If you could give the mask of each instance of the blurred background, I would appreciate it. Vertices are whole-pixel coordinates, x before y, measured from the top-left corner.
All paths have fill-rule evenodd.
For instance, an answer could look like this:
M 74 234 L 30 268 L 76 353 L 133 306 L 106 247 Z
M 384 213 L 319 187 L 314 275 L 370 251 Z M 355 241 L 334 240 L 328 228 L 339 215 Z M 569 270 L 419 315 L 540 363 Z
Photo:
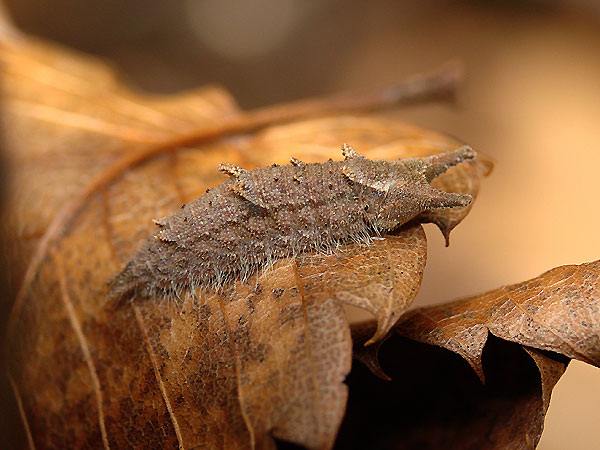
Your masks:
M 429 71 L 449 60 L 464 61 L 468 75 L 456 110 L 439 104 L 406 108 L 402 116 L 419 125 L 454 135 L 495 160 L 496 166 L 469 217 L 453 233 L 450 248 L 445 248 L 439 231 L 428 225 L 429 261 L 417 305 L 440 302 L 528 279 L 558 265 L 591 261 L 600 258 L 600 197 L 600 1 L 450 1 L 434 0 L 408 1 L 274 0 L 233 1 L 155 0 L 5 0 L 5 4 L 19 29 L 104 58 L 112 64 L 125 82 L 139 89 L 159 93 L 176 92 L 205 84 L 220 84 L 230 91 L 244 109 L 334 92 L 388 84 L 414 73 Z M 540 449 L 598 449 L 598 419 L 600 415 L 600 370 L 574 361 L 554 392 Z

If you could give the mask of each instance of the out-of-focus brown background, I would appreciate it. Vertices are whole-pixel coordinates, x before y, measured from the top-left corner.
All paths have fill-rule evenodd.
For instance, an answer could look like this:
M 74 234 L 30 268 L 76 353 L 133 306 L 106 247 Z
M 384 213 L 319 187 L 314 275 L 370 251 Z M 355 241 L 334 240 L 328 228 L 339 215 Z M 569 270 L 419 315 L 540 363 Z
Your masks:
M 4 0 L 16 23 L 23 30 L 105 58 L 116 67 L 124 80 L 138 88 L 160 93 L 173 92 L 213 82 L 228 88 L 244 109 L 310 96 L 389 83 L 410 74 L 430 70 L 449 60 L 465 61 L 468 77 L 458 110 L 432 105 L 407 109 L 401 116 L 418 124 L 455 135 L 496 160 L 496 170 L 486 182 L 471 215 L 453 233 L 451 246 L 445 249 L 439 231 L 428 226 L 429 262 L 417 304 L 436 303 L 530 278 L 554 266 L 600 259 L 600 54 L 600 3 L 590 1 L 422 1 L 261 0 L 245 1 L 223 0 L 102 0 Z M 600 370 L 574 361 L 555 390 L 539 449 L 592 449 L 599 448 Z

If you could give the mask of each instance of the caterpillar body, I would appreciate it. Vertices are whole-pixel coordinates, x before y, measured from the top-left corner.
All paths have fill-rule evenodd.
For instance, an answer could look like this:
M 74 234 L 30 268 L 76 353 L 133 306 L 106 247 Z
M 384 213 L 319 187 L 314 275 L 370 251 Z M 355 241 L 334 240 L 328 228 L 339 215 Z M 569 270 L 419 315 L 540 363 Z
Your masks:
M 465 146 L 453 152 L 424 157 L 393 161 L 368 159 L 344 144 L 342 151 L 345 160 L 319 163 L 304 163 L 292 157 L 290 165 L 261 167 L 250 171 L 231 164 L 221 164 L 219 169 L 230 176 L 228 180 L 183 207 L 171 216 L 154 221 L 158 228 L 120 272 L 109 283 L 111 301 L 122 302 L 140 298 L 179 295 L 183 290 L 200 288 L 217 289 L 237 280 L 243 280 L 276 260 L 315 250 L 329 250 L 344 242 L 355 241 L 368 243 L 372 237 L 393 230 L 427 210 L 467 206 L 472 200 L 470 195 L 443 192 L 432 187 L 429 182 L 449 168 L 475 156 L 471 148 Z

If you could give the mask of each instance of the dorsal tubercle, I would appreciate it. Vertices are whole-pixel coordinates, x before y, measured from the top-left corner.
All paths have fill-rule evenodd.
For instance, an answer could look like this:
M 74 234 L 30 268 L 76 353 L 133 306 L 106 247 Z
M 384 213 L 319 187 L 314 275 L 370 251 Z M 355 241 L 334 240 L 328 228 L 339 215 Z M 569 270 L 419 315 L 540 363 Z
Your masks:
M 221 163 L 218 168 L 219 171 L 231 177 L 239 177 L 243 175 L 248 174 L 248 170 L 231 163 Z
M 342 155 L 343 155 L 345 160 L 356 158 L 364 158 L 364 155 L 361 154 L 356 151 L 350 146 L 346 143 L 344 143 L 341 148 Z

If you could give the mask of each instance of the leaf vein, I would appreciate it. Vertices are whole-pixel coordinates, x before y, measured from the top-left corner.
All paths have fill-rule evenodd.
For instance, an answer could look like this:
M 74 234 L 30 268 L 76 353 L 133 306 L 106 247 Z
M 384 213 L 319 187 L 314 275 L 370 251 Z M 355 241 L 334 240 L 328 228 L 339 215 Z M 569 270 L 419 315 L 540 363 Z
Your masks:
M 315 410 L 315 423 L 318 437 L 321 435 L 320 428 L 319 412 L 322 411 L 321 406 L 322 402 L 321 400 L 317 375 L 315 369 L 312 352 L 312 345 L 310 334 L 306 292 L 299 273 L 296 259 L 294 257 L 294 262 L 292 266 L 295 279 L 301 296 L 305 333 L 306 338 L 304 342 L 306 347 L 308 363 L 314 387 Z
M 240 367 L 237 349 L 234 342 L 230 325 L 227 319 L 223 298 L 219 295 L 218 298 L 219 304 L 223 318 L 228 339 L 233 355 L 233 359 L 235 367 L 237 388 L 238 403 L 240 407 L 241 414 L 247 429 L 250 436 L 250 445 L 253 450 L 255 447 L 255 441 L 254 430 L 244 409 L 241 396 L 241 378 Z
M 29 424 L 18 387 L 17 387 L 16 383 L 8 371 L 7 371 L 6 375 L 11 385 L 17 404 L 20 416 L 22 420 L 24 426 L 25 432 L 30 450 L 35 450 L 35 446 Z
M 87 366 L 89 371 L 95 394 L 98 413 L 98 419 L 104 448 L 108 450 L 110 448 L 106 431 L 103 407 L 103 397 L 99 379 L 91 353 L 88 344 L 87 339 L 84 334 L 78 317 L 76 313 L 68 292 L 63 265 L 58 259 L 57 255 L 53 254 L 57 271 L 57 275 L 61 293 L 61 299 L 67 313 L 69 320 L 78 340 L 80 346 Z
M 178 442 L 179 449 L 184 450 L 182 434 L 173 409 L 169 400 L 165 385 L 158 369 L 158 365 L 155 354 L 152 347 L 147 330 L 144 324 L 140 309 L 137 305 L 132 304 L 139 327 L 143 335 L 152 365 L 155 376 L 168 412 L 172 422 Z

